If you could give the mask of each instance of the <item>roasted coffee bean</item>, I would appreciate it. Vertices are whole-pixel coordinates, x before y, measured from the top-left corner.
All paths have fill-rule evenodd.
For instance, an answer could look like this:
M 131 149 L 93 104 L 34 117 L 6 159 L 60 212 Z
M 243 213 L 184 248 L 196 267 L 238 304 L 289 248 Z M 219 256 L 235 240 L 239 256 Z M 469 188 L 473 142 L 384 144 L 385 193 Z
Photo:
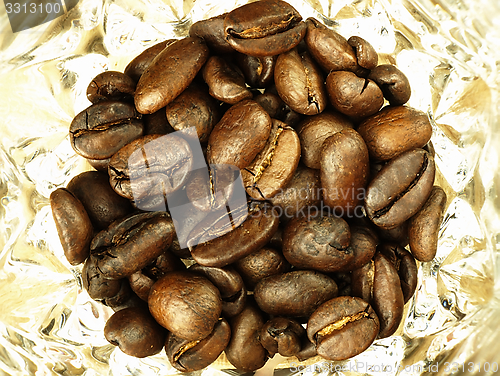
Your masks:
M 164 197 L 183 187 L 187 181 L 193 164 L 191 150 L 187 141 L 173 133 L 166 135 L 150 135 L 142 137 L 132 142 L 121 149 L 112 157 L 109 166 L 110 184 L 119 195 L 135 201 L 136 205 L 144 204 L 141 208 L 148 209 L 147 201 L 159 198 L 164 205 Z
M 109 184 L 109 177 L 106 173 L 95 171 L 87 171 L 76 176 L 67 184 L 67 189 L 81 201 L 85 208 L 91 221 L 96 229 L 105 229 L 114 221 L 124 217 L 132 212 L 132 207 L 129 201 L 116 193 Z
M 137 85 L 134 97 L 135 105 L 139 112 L 145 114 L 150 114 L 164 107 L 171 102 L 183 91 L 189 86 L 208 58 L 209 54 L 208 48 L 202 39 L 190 37 L 178 40 L 168 46 L 157 55 L 142 75 Z
M 220 56 L 211 56 L 206 63 L 202 71 L 203 77 L 209 88 L 209 94 L 213 97 L 223 102 L 230 104 L 235 104 L 243 100 L 252 98 L 253 96 L 252 92 L 248 90 L 245 84 L 245 78 L 242 72 L 237 67 L 232 65 Z
M 377 232 L 381 240 L 392 243 L 395 243 L 403 247 L 409 244 L 408 229 L 408 221 L 405 221 L 400 225 L 392 229 L 386 230 L 388 229 L 377 228 Z
M 404 105 L 409 99 L 411 95 L 411 88 L 407 77 L 395 66 L 388 64 L 378 66 L 371 71 L 368 78 L 374 81 L 381 89 L 385 98 L 394 106 Z
M 295 131 L 284 123 L 274 119 L 272 121 L 272 129 L 268 141 L 262 150 L 248 166 L 244 168 L 241 172 L 246 191 L 253 198 L 259 200 L 272 198 L 285 187 L 291 180 L 300 160 L 300 141 Z
M 274 72 L 277 56 L 256 57 L 243 54 L 237 54 L 236 60 L 246 79 L 246 81 L 251 87 L 260 88 L 264 88 L 270 86 L 274 80 Z
M 120 221 L 115 222 L 109 228 L 96 235 L 91 244 L 91 257 L 97 258 L 96 265 L 105 278 L 117 279 L 126 277 L 148 265 L 170 246 L 175 231 L 172 220 L 168 214 L 163 212 L 137 214 Z
M 363 118 L 375 114 L 382 107 L 384 100 L 382 92 L 375 82 L 368 79 L 357 77 L 354 73 L 342 71 L 338 72 L 333 71 L 327 76 L 326 83 L 326 88 L 329 96 L 330 102 L 337 111 L 357 119 Z
M 124 69 L 124 73 L 130 77 L 137 83 L 144 72 L 149 66 L 156 56 L 168 46 L 176 41 L 176 39 L 170 39 L 158 43 L 150 47 L 145 50 L 131 61 Z
M 249 290 L 253 290 L 259 281 L 269 276 L 286 272 L 290 269 L 290 265 L 284 257 L 281 252 L 269 247 L 265 246 L 260 249 L 237 261 L 233 264 L 240 274 Z
M 229 45 L 225 39 L 224 28 L 224 20 L 227 14 L 228 13 L 223 13 L 223 14 L 207 19 L 195 22 L 189 29 L 189 35 L 192 37 L 199 37 L 205 41 L 211 52 L 218 54 L 226 54 L 234 52 L 233 48 Z
M 346 221 L 341 218 L 334 216 L 322 216 L 310 219 L 306 218 L 296 218 L 290 221 L 285 228 L 283 235 L 283 255 L 291 265 L 295 266 L 302 269 L 312 269 L 324 272 L 333 272 L 352 262 L 354 255 L 348 248 L 350 241 L 350 230 Z
M 173 127 L 169 123 L 167 119 L 165 108 L 163 108 L 151 114 L 147 114 L 143 116 L 144 124 L 144 135 L 157 134 L 164 135 L 175 131 Z
M 212 282 L 217 287 L 220 292 L 222 300 L 222 315 L 228 318 L 238 315 L 244 308 L 246 300 L 246 288 L 242 278 L 233 267 L 217 268 L 204 266 L 197 264 L 193 264 L 189 269 L 190 272 L 196 273 L 202 275 Z
M 303 163 L 309 168 L 320 169 L 320 154 L 323 143 L 327 138 L 344 129 L 352 128 L 352 122 L 345 116 L 336 112 L 323 112 L 323 113 L 309 117 L 304 120 L 298 125 L 297 130 L 301 146 L 301 154 Z
M 314 18 L 307 18 L 307 33 L 304 39 L 306 43 L 310 53 L 315 60 L 326 72 L 337 71 L 354 71 L 357 67 L 357 61 L 355 53 L 353 49 L 344 37 L 330 29 Z
M 324 87 L 324 79 L 322 73 L 319 68 L 306 51 L 299 54 L 296 48 L 278 56 L 274 73 L 274 77 L 276 88 L 280 97 L 292 110 L 305 115 L 312 115 L 320 113 L 324 110 L 328 103 L 327 93 Z
M 102 101 L 92 105 L 75 116 L 70 126 L 69 132 L 70 136 L 70 142 L 75 152 L 84 157 L 90 159 L 106 159 L 111 157 L 122 147 L 143 135 L 144 127 L 139 115 L 132 104 L 115 101 Z
M 52 213 L 60 241 L 66 258 L 71 265 L 78 265 L 86 260 L 90 251 L 90 244 L 93 234 L 93 227 L 90 219 L 82 203 L 69 191 L 63 188 L 59 188 L 50 193 L 50 202 Z
M 142 272 L 142 270 L 140 270 L 127 277 L 130 287 L 135 294 L 142 300 L 147 302 L 150 291 L 153 285 L 156 281 Z
M 259 338 L 260 342 L 269 353 L 272 358 L 277 353 L 283 356 L 288 357 L 293 356 L 301 350 L 301 339 L 306 336 L 306 332 L 299 322 L 291 319 L 280 317 L 275 317 L 264 324 L 260 331 Z
M 366 142 L 371 158 L 382 161 L 386 161 L 394 158 L 406 151 L 417 148 L 423 147 L 429 140 L 432 134 L 432 127 L 426 113 L 406 106 L 392 107 L 386 107 L 376 114 L 363 121 L 359 126 L 358 131 Z
M 405 249 L 403 247 L 396 244 L 386 243 L 378 245 L 377 250 L 385 256 L 395 267 L 399 276 L 405 304 L 410 300 L 416 290 L 418 279 L 418 269 L 414 257 Z
M 368 216 L 373 223 L 380 227 L 387 229 L 395 228 L 419 211 L 426 201 L 431 192 L 435 174 L 434 158 L 428 153 L 422 149 L 415 149 L 402 154 L 387 163 L 373 180 L 368 185 L 365 201 L 365 208 Z
M 104 337 L 112 344 L 119 347 L 125 354 L 136 357 L 141 358 L 154 355 L 161 351 L 165 342 L 166 332 L 153 318 L 147 310 L 142 308 L 127 308 L 113 314 L 108 320 L 104 328 Z
M 105 278 L 97 266 L 98 259 L 89 256 L 85 262 L 82 271 L 82 283 L 84 288 L 92 299 L 97 301 L 104 300 L 111 298 L 117 295 L 122 287 L 123 280 L 111 279 Z
M 353 258 L 350 263 L 337 270 L 342 272 L 351 271 L 360 268 L 371 260 L 375 254 L 377 245 L 377 239 L 372 230 L 368 229 L 367 227 L 355 226 L 351 226 L 350 230 L 351 232 L 350 241 L 348 251 L 353 254 Z
M 422 262 L 426 262 L 430 261 L 435 257 L 437 250 L 437 245 L 439 237 L 439 229 L 442 222 L 446 207 L 447 197 L 442 187 L 434 186 L 427 200 L 421 209 L 409 220 L 408 225 L 409 243 L 411 252 L 416 259 Z
M 218 103 L 200 87 L 191 85 L 184 91 L 166 107 L 166 117 L 170 125 L 177 131 L 195 126 L 200 143 L 206 142 L 215 124 L 220 120 L 219 107 Z
M 150 311 L 158 323 L 180 338 L 192 341 L 197 341 L 206 338 L 213 330 L 215 325 L 218 321 L 222 308 L 221 296 L 217 288 L 205 277 L 186 271 L 170 272 L 157 281 L 153 286 L 149 294 L 148 303 Z
M 302 340 L 301 346 L 301 350 L 297 353 L 295 355 L 300 362 L 302 362 L 313 357 L 317 356 L 317 352 L 315 344 L 309 340 L 307 336 L 304 336 Z
M 294 174 L 290 183 L 269 200 L 275 206 L 279 206 L 281 214 L 280 217 L 283 222 L 296 217 L 302 218 L 306 216 L 310 207 L 319 207 L 321 200 L 321 185 L 319 171 L 315 170 L 299 165 Z
M 263 314 L 253 302 L 249 301 L 242 312 L 229 320 L 231 328 L 231 338 L 229 343 L 225 350 L 228 361 L 238 370 L 244 372 L 249 372 L 254 371 L 264 366 L 268 358 L 268 353 L 261 344 L 258 338 L 260 330 L 265 322 Z
M 218 320 L 211 334 L 200 341 L 191 341 L 177 337 L 174 333 L 168 333 L 165 345 L 165 351 L 171 365 L 178 370 L 182 372 L 191 372 L 200 370 L 208 366 L 215 361 L 228 345 L 231 335 L 231 331 L 230 324 L 223 318 Z
M 374 48 L 371 45 L 371 44 L 364 39 L 358 36 L 352 36 L 346 41 L 354 50 L 356 56 L 357 62 L 360 67 L 369 70 L 371 70 L 378 66 L 378 55 Z
M 253 56 L 271 56 L 280 54 L 294 48 L 304 37 L 307 29 L 305 23 L 301 22 L 302 18 L 298 12 L 289 4 L 280 0 L 271 0 L 246 4 L 228 13 L 224 21 L 225 38 L 232 47 L 239 52 Z
M 380 324 L 379 338 L 385 338 L 393 334 L 397 329 L 402 319 L 404 307 L 404 298 L 398 273 L 395 267 L 390 260 L 380 253 L 376 253 L 373 261 L 352 272 L 352 294 L 361 298 L 371 305 L 377 314 Z
M 320 305 L 324 302 L 337 296 L 338 290 L 336 283 L 329 277 L 316 271 L 306 270 L 301 270 L 281 274 L 273 275 L 262 280 L 257 284 L 254 290 L 254 298 L 261 309 L 265 312 L 272 315 L 306 318 Z
M 322 304 L 310 317 L 307 326 L 307 333 L 309 340 L 316 344 L 317 353 L 327 360 L 342 361 L 359 354 L 369 347 L 375 339 L 379 331 L 379 321 L 376 314 L 369 304 L 359 298 L 343 296 L 328 301 Z
M 302 119 L 302 115 L 301 115 L 294 111 L 285 103 L 284 103 L 275 90 L 268 90 L 269 88 L 262 94 L 256 95 L 254 99 L 269 115 L 271 118 L 279 120 L 292 127 L 296 127 Z M 270 87 L 274 89 L 274 86 Z
M 135 90 L 135 83 L 133 79 L 124 73 L 116 71 L 107 71 L 96 75 L 87 88 L 87 98 L 90 102 L 95 103 L 104 100 L 116 100 L 132 98 Z
M 107 298 L 101 301 L 105 305 L 110 307 L 115 312 L 128 308 L 132 308 L 134 307 L 141 308 L 147 310 L 147 306 L 146 302 L 139 298 L 132 290 L 129 284 L 127 279 L 121 279 L 121 288 L 119 292 L 114 296 L 110 298 Z
M 265 146 L 270 134 L 272 125 L 271 119 L 267 113 L 254 100 L 245 100 L 234 105 L 227 111 L 219 122 L 215 126 L 209 138 L 207 153 L 208 164 L 229 164 L 241 169 L 248 166 Z
M 369 176 L 369 153 L 363 138 L 354 129 L 346 128 L 327 138 L 322 145 L 320 157 L 320 171 L 321 183 L 323 190 L 323 199 L 326 205 L 327 205 L 340 215 L 354 216 L 356 212 L 356 209 L 363 201 Z
M 198 263 L 205 266 L 222 267 L 230 264 L 240 259 L 261 248 L 268 243 L 272 236 L 277 230 L 279 223 L 279 217 L 275 211 L 270 205 L 263 203 L 255 208 L 253 211 L 249 211 L 248 217 L 241 225 L 230 232 L 209 241 L 197 245 L 191 252 L 194 260 Z M 225 249 L 225 253 L 220 251 Z M 225 212 L 226 217 L 228 212 Z

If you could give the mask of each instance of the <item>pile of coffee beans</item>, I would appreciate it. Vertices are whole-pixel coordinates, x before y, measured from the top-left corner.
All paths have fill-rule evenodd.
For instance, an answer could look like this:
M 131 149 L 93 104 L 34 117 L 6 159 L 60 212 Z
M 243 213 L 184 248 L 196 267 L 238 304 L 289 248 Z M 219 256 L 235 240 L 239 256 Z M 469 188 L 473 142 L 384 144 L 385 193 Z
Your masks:
M 103 329 L 106 339 L 127 354 L 138 357 L 154 355 L 164 348 L 171 365 L 182 372 L 199 370 L 211 364 L 224 351 L 229 362 L 242 372 L 260 369 L 275 353 L 304 360 L 318 355 L 328 360 L 344 360 L 363 352 L 376 339 L 391 336 L 401 323 L 405 303 L 410 300 L 417 286 L 417 261 L 426 262 L 434 258 L 446 203 L 445 191 L 434 185 L 435 167 L 431 137 L 432 129 L 427 114 L 405 105 L 412 93 L 407 77 L 393 65 L 379 65 L 376 50 L 359 35 L 346 39 L 313 18 L 304 20 L 292 6 L 280 0 L 263 0 L 244 5 L 228 13 L 192 24 L 189 37 L 162 42 L 141 53 L 121 72 L 108 71 L 98 75 L 88 86 L 87 95 L 92 105 L 74 117 L 69 130 L 71 146 L 96 169 L 74 177 L 65 188 L 55 189 L 50 198 L 54 219 L 67 260 L 74 266 L 83 263 L 82 282 L 90 297 L 116 310 Z

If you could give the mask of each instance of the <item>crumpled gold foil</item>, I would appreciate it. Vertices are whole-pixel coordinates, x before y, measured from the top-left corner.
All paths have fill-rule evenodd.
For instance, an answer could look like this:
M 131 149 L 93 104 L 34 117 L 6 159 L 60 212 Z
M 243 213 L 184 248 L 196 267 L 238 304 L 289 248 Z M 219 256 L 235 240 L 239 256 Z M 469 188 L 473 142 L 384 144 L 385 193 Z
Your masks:
M 316 17 L 346 37 L 357 34 L 368 40 L 380 54 L 380 63 L 395 63 L 409 78 L 412 88 L 411 106 L 429 113 L 433 126 L 432 141 L 436 150 L 437 182 L 448 194 L 447 210 L 441 227 L 438 253 L 434 261 L 420 264 L 418 288 L 414 298 L 408 303 L 404 322 L 394 336 L 376 342 L 363 354 L 344 362 L 325 362 L 317 357 L 302 363 L 293 358 L 274 357 L 258 375 L 350 375 L 493 374 L 500 365 L 499 329 L 500 325 L 499 279 L 500 221 L 500 127 L 499 123 L 500 5 L 494 0 L 298 0 L 289 2 L 305 17 Z M 102 330 L 111 310 L 91 300 L 82 288 L 80 267 L 72 267 L 65 260 L 47 201 L 51 191 L 66 184 L 75 175 L 91 167 L 71 149 L 67 133 L 72 117 L 89 105 L 85 93 L 87 85 L 96 74 L 106 70 L 122 70 L 130 60 L 147 47 L 167 38 L 179 38 L 186 35 L 192 23 L 233 9 L 247 1 L 81 0 L 75 8 L 53 21 L 15 34 L 11 32 L 5 8 L 0 8 L 0 375 L 176 375 L 163 352 L 153 357 L 138 359 L 127 356 L 104 339 Z M 238 375 L 222 355 L 217 362 L 195 375 Z

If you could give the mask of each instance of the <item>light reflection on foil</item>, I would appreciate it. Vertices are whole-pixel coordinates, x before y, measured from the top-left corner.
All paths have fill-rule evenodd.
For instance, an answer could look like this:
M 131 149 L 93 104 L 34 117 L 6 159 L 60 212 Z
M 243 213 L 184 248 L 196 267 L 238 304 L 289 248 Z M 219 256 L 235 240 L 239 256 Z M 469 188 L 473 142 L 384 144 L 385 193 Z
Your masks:
M 147 359 L 134 359 L 105 341 L 102 330 L 111 310 L 91 300 L 81 286 L 81 267 L 71 267 L 64 258 L 48 204 L 48 196 L 53 189 L 64 186 L 75 175 L 90 168 L 70 147 L 67 134 L 69 124 L 74 115 L 90 105 L 84 93 L 91 78 L 104 70 L 122 70 L 131 59 L 146 48 L 164 39 L 184 37 L 193 22 L 223 13 L 247 2 L 243 0 L 225 2 L 209 0 L 186 1 L 132 0 L 101 1 L 81 0 L 70 13 L 52 22 L 21 33 L 12 34 L 5 13 L 0 14 L 0 96 L 0 255 L 0 374 L 19 375 L 175 375 L 163 352 Z M 331 363 L 315 358 L 299 364 L 295 359 L 277 360 L 275 375 L 388 375 L 453 374 L 473 373 L 488 374 L 484 364 L 500 363 L 500 347 L 496 341 L 500 320 L 499 285 L 500 265 L 497 261 L 500 244 L 500 165 L 499 160 L 500 130 L 497 105 L 499 99 L 497 69 L 500 59 L 500 6 L 492 0 L 453 0 L 295 0 L 290 2 L 305 17 L 316 17 L 345 36 L 360 35 L 369 41 L 380 54 L 380 62 L 396 64 L 408 77 L 412 86 L 410 105 L 429 113 L 433 123 L 433 141 L 436 152 L 437 182 L 448 194 L 448 208 L 440 233 L 438 254 L 435 260 L 420 266 L 418 291 L 407 307 L 406 318 L 394 337 L 378 341 L 364 353 L 349 361 Z M 213 366 L 192 375 L 237 375 L 223 355 Z M 445 369 L 454 362 L 463 364 L 463 369 Z

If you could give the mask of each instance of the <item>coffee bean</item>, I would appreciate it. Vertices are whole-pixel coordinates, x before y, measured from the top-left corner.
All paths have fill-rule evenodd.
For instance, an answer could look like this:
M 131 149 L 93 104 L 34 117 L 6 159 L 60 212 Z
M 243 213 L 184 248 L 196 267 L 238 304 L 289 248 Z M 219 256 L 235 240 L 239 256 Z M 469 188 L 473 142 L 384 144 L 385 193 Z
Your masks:
M 286 186 L 291 180 L 299 162 L 300 156 L 300 141 L 295 131 L 290 127 L 278 120 L 273 119 L 272 124 L 272 129 L 268 141 L 261 151 L 250 164 L 246 167 L 241 172 L 246 191 L 253 198 L 259 200 L 272 198 Z
M 367 147 L 362 137 L 354 129 L 348 128 L 336 133 L 325 140 L 321 148 L 320 160 L 321 184 L 324 189 L 323 198 L 326 205 L 327 205 L 340 215 L 354 216 L 356 212 L 356 208 L 361 204 L 364 198 L 365 190 L 369 176 L 369 156 Z
M 301 22 L 302 18 L 298 12 L 289 4 L 280 0 L 270 0 L 272 1 L 257 2 L 244 5 L 239 7 L 228 13 L 224 21 L 225 38 L 232 47 L 239 52 L 253 56 L 273 56 L 287 51 L 293 48 L 303 39 L 306 32 L 306 27 L 305 23 Z
M 70 126 L 70 141 L 73 148 L 79 155 L 89 159 L 106 159 L 111 157 L 122 147 L 141 136 L 144 130 L 143 124 L 133 105 L 116 101 L 101 101 L 87 108 L 75 116 Z
M 151 356 L 158 353 L 162 350 L 165 341 L 166 331 L 157 323 L 146 309 L 142 308 L 127 308 L 114 313 L 108 320 L 104 328 L 104 333 L 105 337 L 110 343 L 119 347 L 125 354 L 140 358 Z
M 82 282 L 83 286 L 91 298 L 98 301 L 111 298 L 117 295 L 122 287 L 123 280 L 113 279 L 108 279 L 103 276 L 102 272 L 98 269 L 97 264 L 98 259 L 89 256 L 86 260 L 82 269 Z
M 87 88 L 87 98 L 90 102 L 95 103 L 104 100 L 117 100 L 130 98 L 133 96 L 135 89 L 135 83 L 133 79 L 124 73 L 116 71 L 107 71 L 96 75 Z
M 324 110 L 328 103 L 327 94 L 323 84 L 324 80 L 322 73 L 319 68 L 306 51 L 299 54 L 296 48 L 280 55 L 277 60 L 274 74 L 275 84 L 279 95 L 284 102 L 289 105 L 292 110 L 305 115 L 312 115 L 320 113 Z
M 231 335 L 231 330 L 227 321 L 223 318 L 218 320 L 212 332 L 209 336 L 199 341 L 190 341 L 179 337 L 172 333 L 168 334 L 165 345 L 165 351 L 171 365 L 178 370 L 182 372 L 191 372 L 200 370 L 208 366 L 215 361 L 228 345 Z
M 281 317 L 275 317 L 264 324 L 259 333 L 259 339 L 261 343 L 268 352 L 271 357 L 278 353 L 283 356 L 288 357 L 293 356 L 301 351 L 301 340 L 306 334 L 305 330 L 300 323 L 294 320 Z
M 268 113 L 271 118 L 279 120 L 292 127 L 296 127 L 301 120 L 303 116 L 294 111 L 285 103 L 282 100 L 277 93 L 275 86 L 269 86 L 263 94 L 259 94 L 255 96 L 254 100 Z
M 140 113 L 147 114 L 153 113 L 173 101 L 181 92 L 187 88 L 208 58 L 209 52 L 207 47 L 202 39 L 190 37 L 178 40 L 168 46 L 157 55 L 142 75 L 137 85 L 134 97 L 135 105 L 137 109 Z
M 382 107 L 384 100 L 382 92 L 375 82 L 368 79 L 357 77 L 354 73 L 343 71 L 337 72 L 333 71 L 327 76 L 326 83 L 326 87 L 331 103 L 336 110 L 346 115 L 359 119 L 375 114 Z
M 344 129 L 352 128 L 352 122 L 345 116 L 336 112 L 323 112 L 323 113 L 306 118 L 298 125 L 297 130 L 301 146 L 301 152 L 302 160 L 307 167 L 315 169 L 320 169 L 320 154 L 323 143 L 327 138 Z
M 233 48 L 229 45 L 225 39 L 224 28 L 224 20 L 227 14 L 228 13 L 223 13 L 223 14 L 207 19 L 195 22 L 189 29 L 189 35 L 192 37 L 199 37 L 205 41 L 211 52 L 218 54 L 226 54 L 234 52 Z
M 324 272 L 333 272 L 352 262 L 354 255 L 348 248 L 350 240 L 350 230 L 346 221 L 341 218 L 333 216 L 323 216 L 310 219 L 306 218 L 296 218 L 290 221 L 285 228 L 283 235 L 283 255 L 291 265 L 295 266 L 302 269 L 312 269 Z
M 272 123 L 268 114 L 254 100 L 245 100 L 234 105 L 224 114 L 221 120 L 217 123 L 209 137 L 207 153 L 208 164 L 228 164 L 233 165 L 241 169 L 247 167 L 264 147 L 270 135 Z
M 406 76 L 395 66 L 388 64 L 378 66 L 371 71 L 368 78 L 374 81 L 381 89 L 385 98 L 394 106 L 404 105 L 409 99 L 411 95 L 411 90 L 409 82 Z
M 417 148 L 423 147 L 430 139 L 432 132 L 432 127 L 426 113 L 406 106 L 393 107 L 391 106 L 383 109 L 378 113 L 364 120 L 359 126 L 358 131 L 365 141 L 369 151 L 370 157 L 376 160 L 386 161 L 394 158 L 406 151 Z
M 232 65 L 221 57 L 217 56 L 211 56 L 206 63 L 202 71 L 203 77 L 209 88 L 209 93 L 212 97 L 229 104 L 235 104 L 243 100 L 252 98 L 253 96 L 252 92 L 248 90 L 245 84 L 245 78 L 242 73 L 237 67 Z
M 215 325 L 218 321 L 222 308 L 222 303 L 219 291 L 207 278 L 187 271 L 170 272 L 156 282 L 151 289 L 148 300 L 149 310 L 158 323 L 180 338 L 192 341 L 197 341 L 206 338 L 213 330 Z
M 256 57 L 243 54 L 237 54 L 236 59 L 238 65 L 245 77 L 247 82 L 251 87 L 260 88 L 264 88 L 270 86 L 274 81 L 274 72 L 277 56 Z
M 416 259 L 422 262 L 426 262 L 430 261 L 435 257 L 437 250 L 437 245 L 439 237 L 439 229 L 441 225 L 446 207 L 447 197 L 443 189 L 435 185 L 431 191 L 429 197 L 421 209 L 409 220 L 408 225 L 409 243 L 411 252 Z
M 142 300 L 147 302 L 150 290 L 155 282 L 155 280 L 146 275 L 140 270 L 128 276 L 127 279 L 132 290 Z
M 60 241 L 66 258 L 71 265 L 78 265 L 86 260 L 90 251 L 90 244 L 93 234 L 93 227 L 90 219 L 82 203 L 69 191 L 63 188 L 59 188 L 50 193 L 50 202 L 52 213 Z
M 305 336 L 302 340 L 301 346 L 301 350 L 297 353 L 295 355 L 300 362 L 302 362 L 311 358 L 317 356 L 317 354 L 316 345 L 312 342 Z
M 356 57 L 358 65 L 362 68 L 369 70 L 373 70 L 378 64 L 378 54 L 369 42 L 362 38 L 358 36 L 352 36 L 346 41 L 354 50 Z
M 310 317 L 307 326 L 307 333 L 309 340 L 316 344 L 317 353 L 327 360 L 342 361 L 359 354 L 369 347 L 375 339 L 379 330 L 379 321 L 376 314 L 369 304 L 359 298 L 342 296 L 328 301 L 322 304 Z
M 263 314 L 251 299 L 240 314 L 230 319 L 229 321 L 231 328 L 231 339 L 225 351 L 228 361 L 238 370 L 244 372 L 249 372 L 254 371 L 264 366 L 268 358 L 267 352 L 258 339 L 259 333 L 261 328 L 265 322 Z
M 373 180 L 368 185 L 365 201 L 365 208 L 368 216 L 377 226 L 388 229 L 395 228 L 419 211 L 426 201 L 431 192 L 435 174 L 435 167 L 434 160 L 430 154 L 421 149 L 416 149 L 404 153 L 387 163 Z
M 362 267 L 369 262 L 375 254 L 377 245 L 377 239 L 372 230 L 363 226 L 351 226 L 350 229 L 351 233 L 349 246 L 347 252 L 352 253 L 353 257 L 351 261 L 344 266 L 339 268 L 337 271 L 344 272 L 355 270 Z
M 258 283 L 254 290 L 254 298 L 261 309 L 265 312 L 272 315 L 282 316 L 303 317 L 307 318 L 320 305 L 324 302 L 337 296 L 338 292 L 337 286 L 333 280 L 325 275 L 316 271 L 306 270 L 301 270 L 281 274 L 273 275 L 262 280 Z
M 170 39 L 158 43 L 150 47 L 145 50 L 131 61 L 124 69 L 124 73 L 130 77 L 137 83 L 144 72 L 149 66 L 156 56 L 161 52 L 168 46 L 176 41 L 176 39 Z

